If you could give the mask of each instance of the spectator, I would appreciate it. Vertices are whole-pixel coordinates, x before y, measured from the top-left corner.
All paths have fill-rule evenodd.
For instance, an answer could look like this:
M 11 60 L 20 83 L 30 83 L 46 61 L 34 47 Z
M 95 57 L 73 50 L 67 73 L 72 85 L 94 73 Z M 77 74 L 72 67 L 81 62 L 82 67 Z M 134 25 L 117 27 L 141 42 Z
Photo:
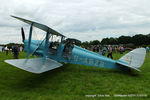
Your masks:
M 12 51 L 14 56 L 14 59 L 18 59 L 19 53 L 19 49 L 17 43 L 14 47 L 13 45 Z
M 113 59 L 112 54 L 112 48 L 109 44 L 108 49 L 108 53 L 107 57 L 109 58 L 110 55 L 111 59 Z
M 148 47 L 146 47 L 146 52 L 149 52 L 150 48 Z
M 19 49 L 21 49 L 18 51 L 22 52 L 23 51 L 23 47 L 21 45 Z
M 119 48 L 120 54 L 123 54 L 123 47 L 121 45 Z
M 6 55 L 8 55 L 8 52 L 9 50 L 7 46 L 5 46 L 4 50 L 6 51 Z
M 102 55 L 105 56 L 106 51 L 106 47 L 103 47 L 102 51 Z
M 2 52 L 4 52 L 4 47 L 5 49 L 4 45 L 2 48 Z
M 99 52 L 99 46 L 97 46 L 96 51 Z

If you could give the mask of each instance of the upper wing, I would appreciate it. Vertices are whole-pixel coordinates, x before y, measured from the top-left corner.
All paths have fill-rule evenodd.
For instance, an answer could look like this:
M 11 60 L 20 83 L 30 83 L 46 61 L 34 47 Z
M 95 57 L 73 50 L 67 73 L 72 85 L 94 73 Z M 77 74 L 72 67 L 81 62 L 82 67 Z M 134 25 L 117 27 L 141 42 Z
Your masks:
M 45 25 L 32 21 L 18 17 L 14 16 L 10 16 L 12 17 L 22 21 L 28 24 L 32 24 L 33 26 L 38 28 L 51 34 L 53 34 L 59 36 L 64 36 L 65 38 L 65 36 L 54 30 Z

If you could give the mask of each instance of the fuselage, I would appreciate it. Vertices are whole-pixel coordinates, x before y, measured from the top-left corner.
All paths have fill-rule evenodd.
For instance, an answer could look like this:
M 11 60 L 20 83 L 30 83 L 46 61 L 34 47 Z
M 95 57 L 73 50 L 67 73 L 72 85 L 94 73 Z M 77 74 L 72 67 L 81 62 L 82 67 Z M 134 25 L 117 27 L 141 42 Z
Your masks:
M 92 66 L 99 67 L 103 67 L 107 68 L 118 69 L 119 67 L 116 63 L 116 61 L 103 56 L 96 53 L 80 47 L 75 45 L 74 46 L 71 50 L 72 51 L 67 51 L 67 52 L 63 49 L 65 49 L 65 44 L 61 42 L 58 47 L 54 49 L 54 48 L 48 48 L 48 53 L 47 51 L 46 57 L 57 61 L 60 62 L 76 64 Z M 45 44 L 46 43 L 39 40 L 32 40 L 30 46 L 30 53 L 37 56 L 41 56 L 42 57 L 44 52 Z M 24 41 L 25 51 L 29 50 L 28 49 L 28 40 L 26 40 Z M 49 41 L 48 46 L 49 47 L 50 47 L 51 43 Z M 40 46 L 38 45 L 41 44 Z

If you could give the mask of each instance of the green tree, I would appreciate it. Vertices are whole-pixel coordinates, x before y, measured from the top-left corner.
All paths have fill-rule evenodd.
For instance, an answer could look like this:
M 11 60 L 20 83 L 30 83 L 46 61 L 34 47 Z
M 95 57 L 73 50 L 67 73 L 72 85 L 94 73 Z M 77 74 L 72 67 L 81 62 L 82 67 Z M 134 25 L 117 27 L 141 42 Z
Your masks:
M 125 44 L 132 43 L 132 37 L 128 36 L 120 36 L 118 39 L 118 43 L 121 44 Z
M 90 47 L 90 45 L 88 41 L 85 41 L 84 43 L 83 41 L 81 45 L 85 47 L 85 48 Z
M 101 42 L 102 45 L 108 45 L 109 43 L 109 38 L 103 38 Z
M 132 37 L 132 41 L 136 46 L 145 45 L 149 44 L 149 39 L 147 35 L 138 34 Z
M 90 45 L 100 45 L 100 41 L 96 40 L 92 40 L 94 41 L 90 41 Z

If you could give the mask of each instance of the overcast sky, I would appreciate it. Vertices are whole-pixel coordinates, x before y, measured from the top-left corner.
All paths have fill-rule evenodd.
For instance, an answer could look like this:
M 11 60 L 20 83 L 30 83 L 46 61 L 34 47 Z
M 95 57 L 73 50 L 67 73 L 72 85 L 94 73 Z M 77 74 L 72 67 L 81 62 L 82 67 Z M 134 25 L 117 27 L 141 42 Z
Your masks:
M 38 22 L 46 25 L 50 27 L 68 37 L 74 38 L 78 39 L 82 41 L 99 40 L 100 42 L 102 38 L 109 37 L 118 37 L 122 35 L 128 35 L 132 36 L 136 34 L 146 34 L 150 33 L 150 0 L 0 0 L 0 44 L 2 43 L 17 42 L 21 42 L 20 29 L 21 25 L 25 27 L 25 32 L 28 32 L 27 24 L 25 24 L 9 16 L 13 15 L 17 16 Z

